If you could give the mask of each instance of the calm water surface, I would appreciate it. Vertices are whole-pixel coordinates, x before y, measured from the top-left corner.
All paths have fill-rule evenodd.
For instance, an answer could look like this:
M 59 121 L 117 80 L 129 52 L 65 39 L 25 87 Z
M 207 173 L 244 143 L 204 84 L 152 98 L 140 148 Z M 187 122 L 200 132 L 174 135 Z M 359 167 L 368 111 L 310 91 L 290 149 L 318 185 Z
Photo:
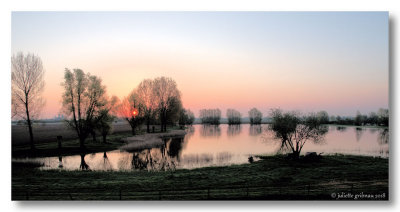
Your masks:
M 223 124 L 219 126 L 211 126 L 195 125 L 187 130 L 187 133 L 184 138 L 175 138 L 165 139 L 163 145 L 156 148 L 148 149 L 136 152 L 122 152 L 118 150 L 114 151 L 82 155 L 59 157 L 53 157 L 29 159 L 17 159 L 20 160 L 36 160 L 44 163 L 43 169 L 62 169 L 75 170 L 79 169 L 98 170 L 125 170 L 129 171 L 146 170 L 150 171 L 182 169 L 188 169 L 211 166 L 218 166 L 248 163 L 248 157 L 256 155 L 274 155 L 279 149 L 279 141 L 272 138 L 271 134 L 266 131 L 267 125 L 250 126 L 249 124 L 245 124 L 238 126 L 230 126 Z M 316 144 L 309 140 L 303 148 L 302 153 L 313 151 L 325 154 L 332 154 L 337 153 L 388 157 L 389 153 L 388 138 L 388 130 L 375 128 L 338 127 L 334 126 L 329 126 L 329 130 L 325 137 L 324 141 Z

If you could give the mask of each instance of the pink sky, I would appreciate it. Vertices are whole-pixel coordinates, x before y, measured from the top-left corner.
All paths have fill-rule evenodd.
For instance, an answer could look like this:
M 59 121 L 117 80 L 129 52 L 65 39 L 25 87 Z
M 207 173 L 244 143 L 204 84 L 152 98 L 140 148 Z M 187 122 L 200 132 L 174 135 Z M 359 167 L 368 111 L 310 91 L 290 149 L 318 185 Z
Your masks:
M 325 110 L 331 115 L 354 115 L 358 109 L 363 113 L 375 112 L 381 107 L 387 108 L 389 95 L 388 74 L 388 13 L 209 13 L 42 13 L 17 12 L 12 14 L 12 53 L 20 51 L 34 53 L 42 58 L 46 73 L 45 77 L 46 85 L 43 95 L 46 100 L 46 105 L 42 113 L 42 118 L 52 118 L 60 112 L 64 68 L 78 68 L 102 78 L 109 94 L 123 98 L 144 79 L 165 76 L 173 78 L 177 83 L 182 95 L 184 107 L 193 111 L 197 117 L 199 109 L 208 108 L 220 108 L 224 117 L 227 108 L 237 109 L 245 116 L 252 107 L 257 107 L 266 115 L 271 108 L 279 107 L 286 110 L 299 110 L 305 112 Z

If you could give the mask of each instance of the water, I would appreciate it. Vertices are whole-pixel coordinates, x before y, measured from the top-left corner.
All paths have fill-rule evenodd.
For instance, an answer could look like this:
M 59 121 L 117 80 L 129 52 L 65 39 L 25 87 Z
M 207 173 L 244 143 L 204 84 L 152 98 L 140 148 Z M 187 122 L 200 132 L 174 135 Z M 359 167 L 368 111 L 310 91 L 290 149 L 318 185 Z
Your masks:
M 219 126 L 211 126 L 195 125 L 187 130 L 187 133 L 184 138 L 175 138 L 165 139 L 163 145 L 156 148 L 148 149 L 136 152 L 123 152 L 118 150 L 84 155 L 27 159 L 23 160 L 35 160 L 44 163 L 43 169 L 57 169 L 78 170 L 82 169 L 95 170 L 118 170 L 135 171 L 140 170 L 155 171 L 164 170 L 187 169 L 212 166 L 219 166 L 248 163 L 249 156 L 262 155 L 274 155 L 279 149 L 279 141 L 273 139 L 272 135 L 266 131 L 267 125 L 251 126 L 247 124 L 232 126 L 223 124 Z M 319 153 L 328 154 L 340 153 L 347 154 L 364 155 L 385 157 L 389 157 L 388 133 L 388 129 L 368 128 L 344 127 L 329 126 L 329 130 L 325 137 L 324 141 L 316 144 L 311 141 L 307 141 L 301 153 L 314 151 Z

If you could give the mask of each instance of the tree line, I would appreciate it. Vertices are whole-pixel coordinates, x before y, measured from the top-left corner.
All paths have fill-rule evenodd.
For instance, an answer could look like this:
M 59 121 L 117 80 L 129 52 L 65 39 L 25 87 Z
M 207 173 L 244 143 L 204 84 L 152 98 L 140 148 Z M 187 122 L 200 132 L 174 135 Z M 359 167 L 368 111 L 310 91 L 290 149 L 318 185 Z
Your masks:
M 112 130 L 112 123 L 117 117 L 121 117 L 128 122 L 131 127 L 133 136 L 137 133 L 137 129 L 142 125 L 146 125 L 146 133 L 154 132 L 154 125 L 160 125 L 160 132 L 165 132 L 168 125 L 174 125 L 178 124 L 181 126 L 193 124 L 195 117 L 192 111 L 183 108 L 180 93 L 174 80 L 167 77 L 158 77 L 154 79 L 145 79 L 126 96 L 121 100 L 115 96 L 110 96 L 106 93 L 106 89 L 100 77 L 86 73 L 79 69 L 70 70 L 65 68 L 63 85 L 64 91 L 62 97 L 62 111 L 66 118 L 66 122 L 78 135 L 81 147 L 84 148 L 84 141 L 91 135 L 96 140 L 96 133 L 100 133 L 106 143 L 107 136 Z M 38 117 L 40 110 L 44 104 L 41 94 L 44 87 L 44 71 L 41 58 L 33 54 L 25 55 L 21 52 L 11 57 L 12 102 L 12 118 L 19 117 L 26 121 L 28 127 L 31 149 L 35 149 L 32 125 L 32 120 Z M 331 116 L 325 111 L 314 113 L 306 118 L 301 118 L 294 113 L 283 113 L 279 109 L 269 114 L 272 121 L 271 126 L 276 130 L 276 124 L 282 122 L 289 126 L 293 134 L 293 126 L 306 126 L 310 121 L 315 125 L 328 124 L 389 126 L 389 109 L 380 109 L 365 116 L 358 111 L 354 118 L 349 117 Z M 220 125 L 221 109 L 215 109 L 201 109 L 199 118 L 202 124 Z M 228 109 L 226 113 L 229 125 L 237 125 L 242 123 L 242 114 L 234 109 Z M 248 112 L 250 124 L 255 125 L 261 124 L 263 114 L 257 108 L 253 108 Z M 300 143 L 299 152 L 304 144 Z M 291 141 L 283 137 L 286 143 Z M 280 132 L 278 137 L 284 136 Z

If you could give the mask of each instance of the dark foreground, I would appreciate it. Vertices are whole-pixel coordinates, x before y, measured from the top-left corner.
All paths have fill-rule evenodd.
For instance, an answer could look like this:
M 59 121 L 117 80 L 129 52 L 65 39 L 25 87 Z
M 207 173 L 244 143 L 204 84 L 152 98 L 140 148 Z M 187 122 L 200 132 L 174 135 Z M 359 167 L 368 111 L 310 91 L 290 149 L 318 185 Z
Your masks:
M 43 171 L 34 168 L 34 164 L 29 165 L 14 163 L 12 169 L 12 200 L 248 200 L 356 200 L 388 200 L 388 159 L 358 156 L 349 156 L 337 155 L 335 156 L 325 156 L 318 161 L 308 161 L 302 160 L 296 161 L 288 160 L 281 156 L 265 157 L 261 160 L 250 164 L 237 165 L 225 167 L 213 167 L 190 170 L 183 170 L 159 172 L 136 171 L 128 172 L 67 171 L 51 170 Z

